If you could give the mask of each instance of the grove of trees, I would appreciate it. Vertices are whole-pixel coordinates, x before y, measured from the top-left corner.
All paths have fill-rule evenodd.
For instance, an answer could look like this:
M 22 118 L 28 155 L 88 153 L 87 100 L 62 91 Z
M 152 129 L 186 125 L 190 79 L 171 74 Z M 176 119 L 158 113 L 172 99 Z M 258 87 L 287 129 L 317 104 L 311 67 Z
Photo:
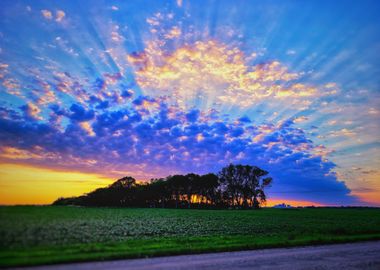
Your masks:
M 191 173 L 186 175 L 173 175 L 165 178 L 153 179 L 148 183 L 138 184 L 134 178 L 128 176 L 120 179 L 107 187 L 97 189 L 87 194 L 78 197 L 64 198 L 59 198 L 52 205 L 106 206 L 111 207 L 133 207 L 178 208 L 237 208 L 241 209 L 258 208 L 266 202 L 265 188 L 269 187 L 272 182 L 272 178 L 267 176 L 268 172 L 255 166 L 245 165 L 236 165 L 230 164 L 222 169 L 218 174 L 208 173 L 210 174 L 200 175 Z

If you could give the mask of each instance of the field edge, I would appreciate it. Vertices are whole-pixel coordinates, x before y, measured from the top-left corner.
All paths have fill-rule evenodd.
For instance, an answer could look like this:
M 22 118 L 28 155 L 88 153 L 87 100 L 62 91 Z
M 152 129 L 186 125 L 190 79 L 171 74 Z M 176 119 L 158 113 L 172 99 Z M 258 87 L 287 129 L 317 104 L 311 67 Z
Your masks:
M 183 255 L 207 253 L 276 248 L 330 244 L 347 243 L 365 241 L 380 240 L 380 233 L 375 234 L 349 235 L 332 235 L 296 236 L 291 239 L 288 237 L 261 237 L 246 235 L 224 236 L 190 237 L 177 237 L 159 238 L 139 240 L 135 239 L 117 243 L 99 243 L 70 245 L 51 248 L 34 248 L 26 250 L 0 250 L 0 268 L 9 267 L 28 266 L 47 265 L 65 263 L 96 261 L 123 259 L 131 259 L 164 256 Z

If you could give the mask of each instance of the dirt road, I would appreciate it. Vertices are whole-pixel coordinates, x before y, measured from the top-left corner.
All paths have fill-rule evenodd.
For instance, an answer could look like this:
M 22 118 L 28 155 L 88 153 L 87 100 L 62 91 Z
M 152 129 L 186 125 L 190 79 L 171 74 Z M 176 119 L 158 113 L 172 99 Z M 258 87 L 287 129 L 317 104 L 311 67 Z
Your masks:
M 111 270 L 132 269 L 140 270 L 155 269 L 203 269 L 214 270 L 247 269 L 279 269 L 283 270 L 308 269 L 380 269 L 380 241 L 318 246 L 291 248 L 285 248 L 234 252 L 214 253 L 210 254 L 188 255 L 141 259 L 81 263 L 25 268 L 18 268 L 26 270 L 61 270 L 65 269 L 78 270 L 92 270 L 107 269 Z

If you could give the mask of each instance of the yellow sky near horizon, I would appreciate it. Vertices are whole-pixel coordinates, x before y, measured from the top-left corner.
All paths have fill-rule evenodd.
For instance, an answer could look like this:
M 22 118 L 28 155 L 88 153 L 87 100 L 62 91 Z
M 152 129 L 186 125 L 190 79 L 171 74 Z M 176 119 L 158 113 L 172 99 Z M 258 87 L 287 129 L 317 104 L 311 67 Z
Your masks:
M 109 179 L 100 175 L 87 173 L 59 171 L 25 165 L 15 164 L 0 164 L 0 204 L 4 205 L 23 204 L 50 204 L 59 197 L 66 197 L 77 196 L 93 190 L 97 188 L 106 186 L 111 183 L 115 179 Z
M 31 204 L 50 204 L 59 197 L 66 197 L 77 196 L 101 187 L 107 186 L 116 179 L 108 179 L 100 175 L 87 173 L 59 171 L 43 168 L 39 168 L 28 165 L 14 164 L 0 164 L 0 205 Z M 282 203 L 286 203 L 296 206 L 318 205 L 320 204 L 307 201 L 302 201 L 276 199 L 267 201 L 267 206 L 271 206 Z
M 35 167 L 30 165 L 16 164 L 0 164 L 0 205 L 33 204 L 50 204 L 60 197 L 67 197 L 78 196 L 91 191 L 97 188 L 104 187 L 110 184 L 116 180 L 96 174 L 79 172 L 62 171 L 44 168 Z M 269 198 L 266 204 L 269 207 L 278 204 L 285 203 L 294 206 L 322 206 L 322 204 L 311 201 L 303 201 L 281 198 Z M 372 205 L 378 205 L 377 191 L 365 191 L 355 193 L 364 201 Z

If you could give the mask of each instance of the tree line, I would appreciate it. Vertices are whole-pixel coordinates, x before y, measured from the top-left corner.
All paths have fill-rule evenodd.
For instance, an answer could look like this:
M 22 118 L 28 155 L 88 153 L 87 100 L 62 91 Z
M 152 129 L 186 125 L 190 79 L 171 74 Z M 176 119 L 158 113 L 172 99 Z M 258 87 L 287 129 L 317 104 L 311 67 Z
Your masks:
M 151 179 L 150 183 L 137 183 L 135 179 L 129 176 L 121 178 L 107 187 L 97 189 L 87 194 L 81 196 L 68 198 L 59 198 L 52 205 L 67 205 L 119 207 L 142 207 L 165 208 L 236 208 L 241 209 L 258 208 L 266 202 L 265 188 L 269 187 L 272 182 L 272 178 L 267 176 L 268 172 L 256 166 L 244 165 L 235 165 L 231 164 L 221 169 L 217 175 L 212 173 L 201 175 L 191 173 L 184 175 L 172 175 L 165 178 Z

